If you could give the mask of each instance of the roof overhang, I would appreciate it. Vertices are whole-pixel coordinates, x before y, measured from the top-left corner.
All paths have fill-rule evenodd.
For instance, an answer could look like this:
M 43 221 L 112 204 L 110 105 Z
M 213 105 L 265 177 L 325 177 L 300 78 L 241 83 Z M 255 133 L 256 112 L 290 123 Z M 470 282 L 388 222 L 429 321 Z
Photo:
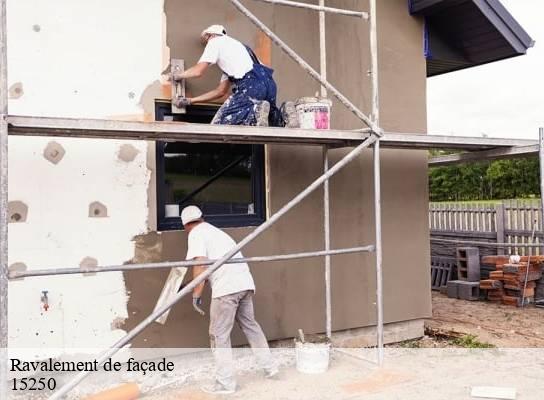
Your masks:
M 525 54 L 529 48 L 534 45 L 534 41 L 498 0 L 409 0 L 410 12 L 414 15 L 425 16 L 425 55 L 427 59 L 427 76 L 433 76 Z

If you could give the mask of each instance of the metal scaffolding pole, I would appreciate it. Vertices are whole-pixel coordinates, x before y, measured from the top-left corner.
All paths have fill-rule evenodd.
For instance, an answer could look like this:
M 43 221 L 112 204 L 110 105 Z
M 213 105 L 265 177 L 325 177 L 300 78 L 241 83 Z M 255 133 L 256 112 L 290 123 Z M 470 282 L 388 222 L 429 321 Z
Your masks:
M 326 38 L 325 12 L 321 11 L 319 14 L 319 21 L 320 55 L 320 76 L 325 82 L 327 79 L 327 61 Z M 321 84 L 321 97 L 326 98 L 327 96 L 327 90 L 325 86 Z M 319 0 L 319 6 L 323 8 L 325 4 L 325 0 Z
M 325 255 L 325 294 L 326 316 L 326 334 L 329 339 L 332 337 L 332 302 L 331 279 L 331 259 L 330 255 Z M 329 180 L 324 181 L 324 197 L 323 201 L 324 207 L 324 243 L 326 251 L 330 250 L 330 201 Z M 328 172 L 329 168 L 328 155 L 328 148 L 324 145 L 323 152 L 324 175 Z
M 181 290 L 169 301 L 152 313 L 112 346 L 111 348 L 97 357 L 97 364 L 101 365 L 118 351 L 125 346 L 135 337 L 139 334 L 149 325 L 191 291 L 199 284 L 247 245 L 269 228 L 286 213 L 319 187 L 323 183 L 360 154 L 366 148 L 376 142 L 377 136 L 373 135 L 364 141 L 345 156 L 326 173 L 322 175 L 313 182 L 251 233 L 247 236 L 221 258 L 212 265 L 203 273 L 193 280 Z M 61 398 L 79 383 L 88 376 L 90 371 L 79 373 L 69 381 L 50 397 L 50 400 L 57 400 Z
M 208 260 L 204 261 L 182 261 L 153 263 L 116 265 L 96 267 L 77 267 L 42 269 L 26 271 L 11 271 L 9 274 L 9 279 L 19 279 L 31 277 L 63 275 L 93 273 L 123 271 L 129 271 L 168 268 L 192 267 L 198 265 L 212 265 L 218 260 Z M 359 247 L 331 250 L 296 253 L 270 256 L 263 256 L 238 258 L 227 261 L 226 264 L 245 262 L 248 263 L 271 262 L 336 255 L 348 254 L 362 252 L 371 252 L 375 250 L 375 245 L 368 245 Z
M 7 119 L 8 111 L 7 56 L 7 37 L 6 0 L 0 0 L 0 398 L 8 399 L 7 363 L 8 333 L 8 216 L 7 212 L 8 204 L 8 128 Z
M 238 0 L 228 0 L 244 15 L 274 42 L 304 70 L 313 78 L 335 95 L 335 97 L 360 119 L 370 128 L 371 128 L 374 134 L 381 136 L 382 134 L 382 129 L 371 121 L 367 116 L 346 97 L 331 84 L 326 80 L 322 79 L 318 72 L 314 69 L 301 57 L 284 42 L 262 22 L 248 9 Z
M 382 366 L 384 357 L 384 337 L 383 284 L 382 261 L 382 242 L 381 209 L 381 177 L 380 154 L 380 142 L 378 138 L 373 147 L 374 167 L 374 175 L 375 231 L 376 261 L 376 296 L 377 318 L 377 327 L 376 332 L 377 336 L 378 364 Z M 372 121 L 376 126 L 380 126 L 379 105 L 379 75 L 377 27 L 377 7 L 376 0 L 370 0 L 370 42 L 371 64 L 372 96 Z
M 540 176 L 540 187 L 541 207 L 541 211 L 540 226 L 544 231 L 544 128 L 540 127 L 539 130 L 539 154 Z
M 255 0 L 258 1 L 265 2 L 270 4 L 288 6 L 299 8 L 309 9 L 317 11 L 324 13 L 325 12 L 343 15 L 348 16 L 358 17 L 368 19 L 368 13 L 330 7 L 326 7 L 320 3 L 319 6 L 314 5 L 305 3 L 297 2 L 286 0 Z
M 325 295 L 326 317 L 326 334 L 329 339 L 332 337 L 332 304 L 331 281 L 331 259 L 329 255 L 324 257 L 325 264 Z M 325 14 L 322 10 L 319 14 L 320 52 L 320 75 L 323 80 L 327 80 L 327 64 Z M 324 196 L 323 200 L 324 214 L 324 240 L 325 250 L 330 250 L 330 197 L 329 180 L 324 182 Z M 328 151 L 328 145 L 323 146 L 323 170 L 326 174 L 329 168 Z M 326 86 L 321 85 L 321 98 L 327 98 L 327 91 Z M 325 0 L 319 0 L 319 7 L 325 7 Z

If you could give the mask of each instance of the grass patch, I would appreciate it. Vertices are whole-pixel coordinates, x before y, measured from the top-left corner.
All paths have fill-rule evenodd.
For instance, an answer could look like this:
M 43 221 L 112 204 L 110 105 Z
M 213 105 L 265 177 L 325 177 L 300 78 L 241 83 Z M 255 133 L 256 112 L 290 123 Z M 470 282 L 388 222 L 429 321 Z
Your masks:
M 494 345 L 488 343 L 482 342 L 474 335 L 464 335 L 461 337 L 453 339 L 451 341 L 453 345 L 464 348 L 494 348 Z
M 494 345 L 480 341 L 476 335 L 464 334 L 456 332 L 444 331 L 426 328 L 424 337 L 417 339 L 413 339 L 386 346 L 388 347 L 392 347 L 412 349 L 423 348 L 495 348 Z

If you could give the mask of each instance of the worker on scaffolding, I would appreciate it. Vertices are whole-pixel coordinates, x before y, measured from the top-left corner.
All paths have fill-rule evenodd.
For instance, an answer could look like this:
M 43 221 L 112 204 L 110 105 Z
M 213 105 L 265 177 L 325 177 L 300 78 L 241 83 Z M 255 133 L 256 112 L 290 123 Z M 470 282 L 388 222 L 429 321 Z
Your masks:
M 241 262 L 221 266 L 208 277 L 211 286 L 212 294 L 210 309 L 210 323 L 209 328 L 210 344 L 216 363 L 216 379 L 212 385 L 201 387 L 204 392 L 215 394 L 227 394 L 235 392 L 236 386 L 230 336 L 235 322 L 239 325 L 246 337 L 257 359 L 258 364 L 264 370 L 266 378 L 274 378 L 278 373 L 278 369 L 274 362 L 265 336 L 254 315 L 253 300 L 255 285 L 247 263 Z M 188 206 L 183 209 L 181 215 L 182 223 L 188 234 L 188 243 L 187 260 L 198 260 L 219 259 L 236 246 L 236 242 L 226 233 L 212 225 L 204 221 L 201 210 L 195 206 Z M 193 306 L 199 313 L 204 314 L 200 307 L 202 303 L 201 299 L 206 280 L 193 289 Z M 193 280 L 206 270 L 207 266 L 195 266 L 193 270 Z M 238 252 L 232 259 L 243 258 L 242 253 Z
M 276 84 L 272 76 L 273 70 L 262 64 L 250 47 L 227 35 L 225 28 L 220 25 L 212 25 L 204 30 L 201 34 L 201 42 L 206 48 L 197 64 L 183 72 L 174 73 L 172 78 L 176 80 L 200 78 L 211 64 L 217 64 L 223 73 L 219 85 L 213 90 L 193 98 L 179 97 L 173 100 L 178 108 L 196 103 L 223 99 L 232 88 L 232 93 L 220 108 L 212 120 L 212 124 L 267 126 L 276 126 L 299 127 L 293 102 L 287 102 L 283 104 L 281 110 L 277 108 L 276 102 L 277 90 Z

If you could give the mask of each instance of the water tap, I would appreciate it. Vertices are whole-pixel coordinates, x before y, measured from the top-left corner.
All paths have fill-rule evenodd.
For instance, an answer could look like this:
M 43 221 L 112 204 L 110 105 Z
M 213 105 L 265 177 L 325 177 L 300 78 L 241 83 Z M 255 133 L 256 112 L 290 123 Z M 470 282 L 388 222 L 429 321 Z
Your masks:
M 42 290 L 41 302 L 43 303 L 43 307 L 44 311 L 48 311 L 49 307 L 48 298 L 48 292 L 49 291 L 45 290 L 43 292 Z

